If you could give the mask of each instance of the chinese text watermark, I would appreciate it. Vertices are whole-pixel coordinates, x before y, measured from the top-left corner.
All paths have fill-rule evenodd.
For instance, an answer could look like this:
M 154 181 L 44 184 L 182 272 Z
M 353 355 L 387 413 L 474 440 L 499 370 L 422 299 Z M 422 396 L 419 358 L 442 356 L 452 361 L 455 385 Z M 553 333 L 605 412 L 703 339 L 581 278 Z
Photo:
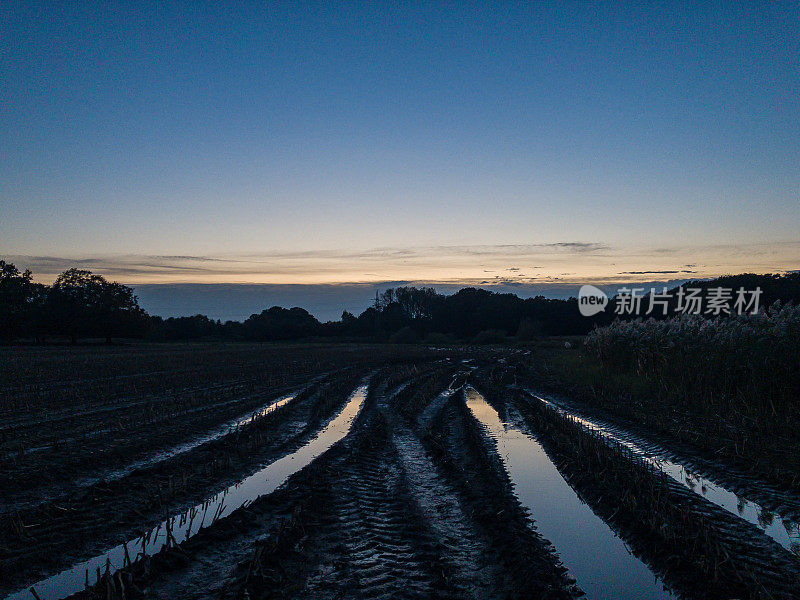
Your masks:
M 623 287 L 618 290 L 613 302 L 614 314 L 636 316 L 666 316 L 670 314 L 686 314 L 715 316 L 737 314 L 737 315 L 758 313 L 762 291 L 760 287 L 750 290 L 741 287 L 737 289 L 721 287 L 705 288 L 679 287 L 669 292 L 666 287 L 659 291 L 655 288 L 633 288 Z M 609 297 L 601 290 L 595 286 L 585 285 L 580 288 L 578 299 L 579 309 L 582 315 L 589 317 L 603 311 L 609 302 Z

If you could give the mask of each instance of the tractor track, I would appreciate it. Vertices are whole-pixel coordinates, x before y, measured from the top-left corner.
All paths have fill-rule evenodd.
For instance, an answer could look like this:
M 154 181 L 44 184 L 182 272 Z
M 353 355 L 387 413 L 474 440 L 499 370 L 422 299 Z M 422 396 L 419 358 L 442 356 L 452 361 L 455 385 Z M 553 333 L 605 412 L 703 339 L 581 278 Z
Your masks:
M 16 510 L 13 519 L 4 520 L 0 532 L 0 593 L 9 592 L 19 582 L 50 574 L 100 552 L 124 539 L 129 539 L 159 522 L 167 514 L 174 514 L 229 486 L 260 467 L 289 453 L 310 439 L 334 409 L 342 404 L 346 396 L 344 389 L 351 390 L 360 374 L 354 372 L 348 376 L 309 389 L 279 411 L 264 416 L 219 438 L 130 473 L 114 481 L 99 481 L 26 510 Z M 335 385 L 334 394 L 329 399 L 321 393 Z
M 588 439 L 588 446 L 576 445 L 579 427 L 565 433 L 550 425 L 540 415 L 544 413 L 553 419 L 559 418 L 517 396 L 515 402 L 506 405 L 501 399 L 509 394 L 483 380 L 484 385 L 493 390 L 493 400 L 508 418 L 537 438 L 565 478 L 583 501 L 616 530 L 640 556 L 674 588 L 687 597 L 712 599 L 721 597 L 790 599 L 800 596 L 800 561 L 749 523 L 737 518 L 670 479 L 640 463 L 635 455 L 621 453 L 605 464 L 595 456 L 592 444 L 604 442 Z
M 485 539 L 484 557 L 494 565 L 495 575 L 489 597 L 566 599 L 578 597 L 581 593 L 560 562 L 551 544 L 537 533 L 529 516 L 514 495 L 511 484 L 499 458 L 492 449 L 492 444 L 469 413 L 463 401 L 463 390 L 447 398 L 422 437 L 438 471 L 458 495 L 465 511 L 476 525 L 477 532 Z
M 443 362 L 387 367 L 371 374 L 369 385 L 357 388 L 364 369 L 342 370 L 315 385 L 281 409 L 230 433 L 128 473 L 113 481 L 100 481 L 18 514 L 27 534 L 16 539 L 6 523 L 0 530 L 0 591 L 6 592 L 36 577 L 73 564 L 160 521 L 167 509 L 173 514 L 261 469 L 297 457 L 299 465 L 271 488 L 260 480 L 253 501 L 237 504 L 220 519 L 116 571 L 90 578 L 93 585 L 71 597 L 92 600 L 173 599 L 202 600 L 331 599 L 469 599 L 532 598 L 569 600 L 582 596 L 581 580 L 568 570 L 533 508 L 521 498 L 510 464 L 495 432 L 473 407 L 471 382 L 485 390 L 487 401 L 508 428 L 536 440 L 590 517 L 608 525 L 645 565 L 645 574 L 656 573 L 680 598 L 800 598 L 800 565 L 785 550 L 753 528 L 678 485 L 662 481 L 654 471 L 559 422 L 557 416 L 492 381 L 484 367 Z M 352 417 L 340 436 L 313 455 L 301 453 L 349 409 Z M 578 551 L 602 562 L 602 549 L 576 541 Z M 677 514 L 694 530 L 675 528 L 662 536 L 654 527 L 674 525 Z M 726 552 L 730 560 L 717 562 L 719 576 L 710 580 L 708 565 Z M 693 556 L 709 564 L 692 565 Z

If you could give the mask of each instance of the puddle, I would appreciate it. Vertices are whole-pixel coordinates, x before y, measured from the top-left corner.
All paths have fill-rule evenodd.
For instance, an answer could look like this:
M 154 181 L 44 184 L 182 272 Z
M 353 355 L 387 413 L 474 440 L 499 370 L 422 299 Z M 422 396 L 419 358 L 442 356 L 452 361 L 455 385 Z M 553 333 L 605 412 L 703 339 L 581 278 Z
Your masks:
M 291 399 L 307 387 L 291 394 L 269 402 L 254 413 L 249 412 L 241 417 L 222 426 L 213 432 L 197 438 L 198 442 L 192 441 L 133 463 L 128 467 L 108 474 L 104 477 L 92 477 L 77 481 L 74 485 L 87 485 L 105 478 L 116 479 L 139 467 L 146 466 L 175 455 L 204 443 L 223 436 L 229 432 L 232 427 L 248 423 L 255 416 L 265 414 L 275 407 L 273 405 L 287 398 Z M 69 437 L 39 446 L 27 447 L 18 451 L 9 452 L 5 455 L 10 458 L 53 449 L 55 445 L 62 443 L 66 441 L 71 442 L 88 439 L 112 431 L 106 428 L 92 430 L 78 437 Z M 178 416 L 183 417 L 201 411 L 239 403 L 241 399 L 236 399 L 195 408 L 183 412 Z M 125 408 L 148 403 L 144 401 L 131 404 Z M 118 407 L 113 407 L 99 412 L 107 412 L 113 410 L 118 410 Z
M 605 439 L 628 448 L 647 462 L 656 466 L 673 479 L 707 500 L 759 528 L 762 532 L 795 555 L 800 555 L 800 523 L 777 514 L 748 499 L 731 491 L 719 483 L 693 472 L 687 467 L 668 458 L 663 454 L 648 448 L 644 448 L 633 441 L 618 428 L 598 420 L 588 419 L 580 416 L 570 407 L 541 397 L 530 391 L 526 390 L 533 398 L 550 406 L 563 415 L 571 417 L 584 426 L 602 435 Z
M 91 485 L 99 481 L 113 481 L 121 478 L 140 468 L 145 468 L 167 459 L 183 454 L 201 445 L 221 438 L 227 435 L 237 428 L 244 426 L 284 406 L 293 400 L 299 392 L 294 392 L 273 400 L 253 412 L 248 413 L 215 429 L 210 432 L 192 439 L 191 441 L 180 444 L 166 450 L 158 452 L 144 459 L 132 463 L 122 468 L 97 476 L 89 477 L 73 482 L 78 486 L 84 486 Z
M 284 406 L 295 398 L 296 394 L 290 394 L 276 400 L 247 417 L 237 420 L 230 428 L 235 428 L 247 425 L 255 420 L 260 418 Z
M 191 537 L 204 527 L 280 487 L 290 476 L 301 470 L 347 435 L 366 397 L 368 388 L 366 384 L 355 389 L 342 411 L 310 441 L 298 450 L 275 461 L 264 468 L 202 503 L 162 522 L 147 533 L 33 585 L 41 600 L 57 600 L 84 589 L 87 576 L 92 583 L 96 582 L 98 569 L 104 573 L 108 561 L 112 572 L 123 566 L 126 552 L 134 559 L 142 554 L 153 555 L 163 548 L 170 537 L 179 543 Z M 7 600 L 30 600 L 34 597 L 27 588 L 4 598 Z
M 498 414 L 474 388 L 467 387 L 465 393 L 467 406 L 478 421 L 484 425 L 496 444 L 498 451 L 520 501 L 529 511 L 540 534 L 552 543 L 564 565 L 582 590 L 593 600 L 652 600 L 674 598 L 650 569 L 630 552 L 623 540 L 616 536 L 611 528 L 586 505 L 562 477 L 539 443 L 511 424 L 502 422 Z

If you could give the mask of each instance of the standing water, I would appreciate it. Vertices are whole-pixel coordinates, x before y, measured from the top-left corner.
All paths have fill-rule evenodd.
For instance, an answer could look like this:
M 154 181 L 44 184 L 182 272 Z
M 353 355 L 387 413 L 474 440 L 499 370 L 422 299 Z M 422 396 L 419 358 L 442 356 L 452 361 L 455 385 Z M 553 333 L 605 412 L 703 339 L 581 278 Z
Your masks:
M 159 451 L 144 459 L 136 461 L 122 468 L 97 476 L 91 477 L 76 481 L 74 485 L 81 486 L 91 485 L 101 480 L 108 482 L 122 478 L 137 469 L 149 467 L 167 459 L 186 453 L 202 445 L 222 438 L 238 428 L 243 427 L 285 406 L 294 400 L 298 393 L 291 393 L 270 401 L 253 412 L 248 413 L 205 434 L 194 438 L 188 442 L 182 443 L 165 450 Z
M 526 390 L 535 399 L 553 408 L 560 414 L 572 418 L 585 427 L 598 433 L 610 443 L 624 446 L 649 463 L 659 468 L 670 477 L 684 486 L 730 513 L 754 525 L 779 544 L 796 555 L 800 555 L 800 522 L 786 515 L 776 515 L 755 502 L 731 491 L 718 482 L 694 473 L 684 465 L 667 458 L 666 453 L 651 449 L 646 449 L 632 440 L 629 434 L 605 422 L 580 416 L 575 411 L 564 405 L 536 395 Z
M 631 553 L 625 544 L 577 495 L 560 474 L 539 443 L 511 424 L 502 422 L 498 414 L 474 388 L 468 387 L 465 394 L 467 406 L 495 442 L 498 453 L 513 484 L 516 496 L 529 511 L 540 533 L 553 544 L 564 565 L 582 590 L 593 600 L 653 600 L 674 598 L 648 567 Z
M 244 506 L 258 498 L 273 492 L 292 475 L 305 467 L 347 435 L 366 397 L 368 386 L 363 384 L 353 392 L 343 410 L 308 443 L 202 503 L 160 523 L 143 536 L 121 545 L 37 583 L 33 587 L 41 600 L 57 600 L 82 590 L 88 577 L 94 580 L 98 571 L 104 572 L 108 562 L 112 571 L 122 567 L 127 553 L 131 556 L 152 555 L 172 543 L 181 542 L 193 536 L 202 528 Z M 4 600 L 27 600 L 34 597 L 27 589 L 7 596 Z

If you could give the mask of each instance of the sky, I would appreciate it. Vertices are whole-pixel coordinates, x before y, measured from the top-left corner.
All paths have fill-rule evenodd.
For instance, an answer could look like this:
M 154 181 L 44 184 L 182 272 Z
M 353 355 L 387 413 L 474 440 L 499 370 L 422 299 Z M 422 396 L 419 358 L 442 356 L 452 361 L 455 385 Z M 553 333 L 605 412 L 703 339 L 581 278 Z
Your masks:
M 299 286 L 319 296 L 345 285 L 370 291 L 391 281 L 558 290 L 567 284 L 695 278 L 747 271 L 780 273 L 800 266 L 800 6 L 796 3 L 723 2 L 685 3 L 235 3 L 1 3 L 0 18 L 0 255 L 48 282 L 69 266 L 88 268 L 123 283 L 186 298 L 186 284 Z

